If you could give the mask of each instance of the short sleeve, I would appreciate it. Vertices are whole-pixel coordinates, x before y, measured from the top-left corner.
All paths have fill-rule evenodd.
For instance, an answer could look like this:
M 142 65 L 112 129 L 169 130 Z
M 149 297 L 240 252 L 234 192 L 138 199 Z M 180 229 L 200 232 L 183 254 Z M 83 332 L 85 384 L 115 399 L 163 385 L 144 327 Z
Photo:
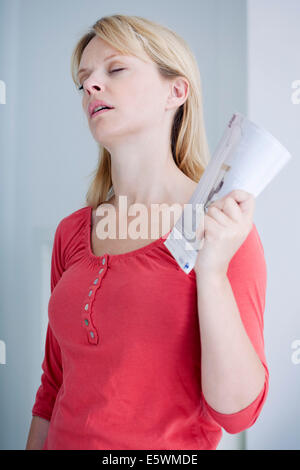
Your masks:
M 41 378 L 41 384 L 37 391 L 34 405 L 32 409 L 32 416 L 39 416 L 50 421 L 57 394 L 62 383 L 62 368 L 61 353 L 59 345 L 48 322 L 45 345 L 45 353 L 42 368 L 43 372 Z M 54 238 L 51 261 L 51 295 L 62 275 L 64 270 L 64 260 L 62 242 L 62 220 L 57 227 Z
M 263 334 L 264 326 L 264 314 L 266 294 L 267 278 L 267 269 L 264 254 L 264 250 L 255 225 L 254 223 L 247 238 L 232 258 L 228 268 L 227 276 L 230 282 L 241 317 L 244 326 L 250 340 L 265 369 L 265 381 L 261 391 L 254 401 L 245 408 L 233 414 L 226 414 L 220 413 L 212 408 L 206 401 L 202 392 L 202 397 L 205 407 L 213 419 L 229 433 L 238 433 L 252 426 L 256 421 L 266 400 L 269 387 L 269 373 L 264 348 L 264 338 Z

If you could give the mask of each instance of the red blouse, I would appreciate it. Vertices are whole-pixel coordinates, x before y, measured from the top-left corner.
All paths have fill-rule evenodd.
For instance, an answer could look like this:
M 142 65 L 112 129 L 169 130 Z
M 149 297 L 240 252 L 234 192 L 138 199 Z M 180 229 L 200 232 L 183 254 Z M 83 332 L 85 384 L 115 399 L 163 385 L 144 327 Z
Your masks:
M 32 414 L 50 421 L 44 449 L 142 449 L 147 450 L 174 449 L 216 449 L 222 435 L 222 426 L 228 433 L 237 433 L 253 425 L 261 411 L 268 392 L 269 374 L 264 351 L 263 326 L 267 274 L 263 248 L 255 225 L 242 245 L 232 258 L 227 274 L 233 290 L 245 329 L 265 368 L 265 385 L 254 401 L 241 411 L 231 414 L 219 413 L 208 405 L 202 393 L 201 384 L 201 351 L 197 299 L 196 275 L 194 269 L 187 275 L 181 269 L 163 243 L 168 234 L 139 249 L 124 254 L 96 256 L 91 251 L 92 207 L 86 206 L 63 218 L 56 227 L 51 262 L 51 294 L 48 306 L 48 324 L 42 369 L 41 384 L 37 391 Z

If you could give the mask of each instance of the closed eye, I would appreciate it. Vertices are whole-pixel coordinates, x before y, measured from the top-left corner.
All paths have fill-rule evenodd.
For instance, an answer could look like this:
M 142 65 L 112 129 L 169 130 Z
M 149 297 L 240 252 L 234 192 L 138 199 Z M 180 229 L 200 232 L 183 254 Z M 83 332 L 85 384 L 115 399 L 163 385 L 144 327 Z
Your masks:
M 119 71 L 124 70 L 124 68 L 118 68 L 120 69 L 115 69 L 109 72 L 110 73 L 118 72 Z
M 120 71 L 125 70 L 124 68 L 118 68 L 120 69 L 115 69 L 109 72 L 110 73 L 112 73 Z M 83 89 L 83 85 L 81 85 L 78 89 L 79 91 Z

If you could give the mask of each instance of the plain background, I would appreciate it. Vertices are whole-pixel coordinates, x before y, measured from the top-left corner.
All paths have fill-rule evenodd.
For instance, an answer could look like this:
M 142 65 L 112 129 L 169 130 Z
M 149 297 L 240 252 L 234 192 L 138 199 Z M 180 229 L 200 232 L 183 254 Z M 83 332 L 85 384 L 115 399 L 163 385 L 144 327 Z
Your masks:
M 116 13 L 143 16 L 170 27 L 185 38 L 197 58 L 202 80 L 205 123 L 212 154 L 233 112 L 239 111 L 274 134 L 292 154 L 293 159 L 257 199 L 254 219 L 264 247 L 268 271 L 268 281 L 265 317 L 265 345 L 270 374 L 270 388 L 267 401 L 256 423 L 244 433 L 232 435 L 225 432 L 218 449 L 300 449 L 300 406 L 298 398 L 300 386 L 300 366 L 292 362 L 292 341 L 300 339 L 298 271 L 299 260 L 298 183 L 300 142 L 299 137 L 300 106 L 292 103 L 292 82 L 300 79 L 299 60 L 300 29 L 298 23 L 300 4 L 298 0 L 187 0 L 183 3 L 177 0 L 144 2 L 111 0 L 108 4 L 95 0 L 25 0 L 0 0 L 0 79 L 6 83 L 6 104 L 0 104 L 0 139 L 1 161 L 0 186 L 1 210 L 1 244 L 0 339 L 6 344 L 6 364 L 0 364 L 0 449 L 24 449 L 31 419 L 31 411 L 40 381 L 50 288 L 50 261 L 54 232 L 60 220 L 84 205 L 91 173 L 97 162 L 97 145 L 90 133 L 81 105 L 81 99 L 71 79 L 70 68 L 71 53 L 78 39 L 100 17 Z

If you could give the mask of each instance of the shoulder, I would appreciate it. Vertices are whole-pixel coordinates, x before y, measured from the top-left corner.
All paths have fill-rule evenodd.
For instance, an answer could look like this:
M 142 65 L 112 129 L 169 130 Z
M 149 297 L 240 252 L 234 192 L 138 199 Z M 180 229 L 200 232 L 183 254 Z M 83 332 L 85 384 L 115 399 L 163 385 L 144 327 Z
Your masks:
M 91 212 L 91 208 L 90 206 L 86 206 L 84 207 L 79 209 L 67 215 L 60 220 L 57 227 L 62 233 L 66 234 L 71 231 L 72 232 L 75 228 L 84 223 L 88 220 L 88 217 Z
M 58 248 L 65 253 L 68 247 L 71 243 L 71 241 L 73 245 L 79 237 L 83 238 L 82 237 L 82 233 L 89 228 L 89 224 L 90 220 L 89 217 L 91 213 L 91 206 L 86 206 L 67 215 L 60 220 L 56 228 L 54 238 L 54 248 L 57 249 Z

